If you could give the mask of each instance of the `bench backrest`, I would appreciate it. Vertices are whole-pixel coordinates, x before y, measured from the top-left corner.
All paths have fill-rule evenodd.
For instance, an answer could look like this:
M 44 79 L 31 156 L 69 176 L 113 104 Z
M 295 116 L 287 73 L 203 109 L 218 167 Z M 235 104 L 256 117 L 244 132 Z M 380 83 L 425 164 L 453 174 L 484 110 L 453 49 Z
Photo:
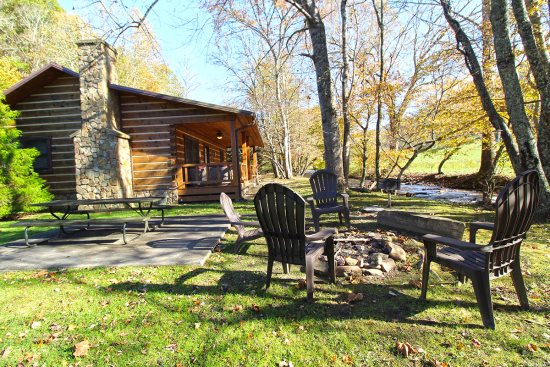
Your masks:
M 231 198 L 226 194 L 223 191 L 220 195 L 220 203 L 223 210 L 226 216 L 230 222 L 241 222 L 241 218 L 239 214 L 235 210 Z M 242 225 L 238 225 L 232 224 L 233 226 L 240 235 L 244 234 L 246 228 Z

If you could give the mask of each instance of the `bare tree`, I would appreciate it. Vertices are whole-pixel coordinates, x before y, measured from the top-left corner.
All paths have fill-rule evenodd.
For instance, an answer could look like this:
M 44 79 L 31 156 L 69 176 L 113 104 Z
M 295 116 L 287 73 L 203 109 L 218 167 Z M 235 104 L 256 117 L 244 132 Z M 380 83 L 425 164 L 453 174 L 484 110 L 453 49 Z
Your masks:
M 319 103 L 321 111 L 324 147 L 324 157 L 326 168 L 338 175 L 342 180 L 343 170 L 340 137 L 337 118 L 337 114 L 333 104 L 331 71 L 328 54 L 325 26 L 317 4 L 315 0 L 284 0 L 297 9 L 304 17 L 308 32 L 310 36 L 313 53 L 306 55 L 313 60 L 315 68 L 317 80 L 316 80 Z

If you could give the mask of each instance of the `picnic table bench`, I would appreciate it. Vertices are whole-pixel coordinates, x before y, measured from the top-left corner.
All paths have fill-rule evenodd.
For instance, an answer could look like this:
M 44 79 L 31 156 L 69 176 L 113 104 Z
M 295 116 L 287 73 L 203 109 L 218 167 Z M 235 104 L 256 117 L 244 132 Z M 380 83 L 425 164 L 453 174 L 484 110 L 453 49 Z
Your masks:
M 120 208 L 98 209 L 94 209 L 74 210 L 69 214 L 82 214 L 87 215 L 87 218 L 90 219 L 90 214 L 98 213 L 113 212 L 123 211 L 127 211 L 130 209 L 125 207 L 126 208 Z M 154 226 L 159 228 L 164 225 L 165 219 L 165 210 L 174 209 L 178 207 L 176 205 L 160 204 L 156 204 L 151 207 L 147 212 L 154 211 L 160 211 L 161 215 L 161 221 Z
M 143 216 L 138 217 L 114 218 L 98 218 L 76 219 L 65 219 L 61 220 L 57 219 L 45 219 L 25 220 L 14 223 L 12 226 L 25 227 L 24 234 L 25 244 L 28 248 L 33 246 L 30 242 L 28 233 L 29 227 L 50 227 L 59 226 L 61 230 L 65 232 L 64 227 L 84 226 L 89 229 L 90 224 L 106 224 L 111 225 L 118 224 L 122 226 L 122 237 L 124 244 L 128 243 L 126 235 L 126 228 L 128 223 L 144 223 L 144 228 L 143 232 L 145 233 L 149 230 L 148 223 L 151 217 Z

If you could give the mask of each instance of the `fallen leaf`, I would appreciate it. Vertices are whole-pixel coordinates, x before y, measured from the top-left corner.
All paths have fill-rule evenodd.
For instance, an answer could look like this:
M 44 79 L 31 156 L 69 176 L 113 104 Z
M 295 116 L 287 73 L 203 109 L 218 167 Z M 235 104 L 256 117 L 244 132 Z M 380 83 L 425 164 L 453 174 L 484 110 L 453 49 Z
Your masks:
M 290 361 L 283 360 L 279 362 L 278 366 L 281 367 L 294 367 L 293 363 Z
M 34 329 L 40 328 L 41 326 L 41 322 L 39 321 L 33 321 L 31 324 L 31 328 Z
M 349 293 L 347 297 L 347 302 L 355 302 L 362 301 L 364 297 L 363 293 Z
M 175 343 L 173 343 L 168 345 L 167 344 L 166 349 L 172 352 L 176 352 L 177 350 L 177 344 Z
M 436 359 L 433 359 L 429 361 L 429 365 L 432 367 L 449 367 L 449 364 L 445 362 L 441 362 Z
M 201 325 L 201 323 L 195 323 L 194 325 L 195 329 L 199 329 Z
M 5 358 L 11 353 L 11 349 L 13 348 L 10 347 L 8 347 L 2 351 L 1 354 L 1 358 Z
M 233 307 L 233 311 L 236 312 L 238 312 L 242 310 L 243 308 L 243 306 L 241 305 L 234 305 Z
M 76 329 L 76 326 L 72 324 L 70 324 L 67 329 L 68 331 L 72 331 Z
M 35 360 L 38 356 L 30 352 L 29 352 L 27 353 L 26 353 L 24 357 L 25 361 L 30 363 L 31 362 Z
M 411 355 L 416 354 L 417 352 L 412 346 L 409 342 L 403 343 L 398 341 L 397 343 L 396 341 L 396 349 L 398 353 L 407 358 Z
M 257 313 L 260 313 L 261 312 L 261 308 L 258 305 L 254 304 L 252 306 L 252 310 Z
M 409 281 L 409 285 L 410 285 L 418 289 L 420 289 L 422 285 L 421 281 L 420 280 L 416 280 L 412 279 Z
M 537 345 L 533 343 L 529 343 L 528 345 L 527 343 L 526 349 L 531 352 L 533 353 L 537 351 L 538 349 Z
M 472 339 L 472 345 L 473 343 L 474 347 L 479 348 L 481 346 L 481 342 L 475 338 Z
M 307 287 L 307 283 L 306 280 L 302 279 L 300 279 L 297 284 L 297 288 L 300 289 L 305 289 Z
M 353 359 L 347 354 L 342 357 L 342 361 L 346 364 L 351 364 L 349 365 L 353 364 Z
M 90 348 L 90 346 L 88 340 L 84 340 L 76 344 L 75 345 L 75 349 L 74 354 L 73 352 L 74 357 L 79 357 L 86 356 Z

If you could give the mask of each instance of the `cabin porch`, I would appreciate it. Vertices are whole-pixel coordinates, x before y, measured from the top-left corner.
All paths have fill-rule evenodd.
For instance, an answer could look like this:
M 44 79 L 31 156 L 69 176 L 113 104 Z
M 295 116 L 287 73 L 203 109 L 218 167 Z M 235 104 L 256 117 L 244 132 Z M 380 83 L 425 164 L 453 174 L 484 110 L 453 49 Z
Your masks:
M 246 126 L 239 128 L 234 120 L 203 123 L 190 123 L 175 125 L 176 159 L 176 178 L 179 202 L 218 200 L 220 192 L 224 192 L 235 199 L 239 199 L 243 190 L 248 186 L 256 183 L 258 177 L 256 144 L 254 137 Z

